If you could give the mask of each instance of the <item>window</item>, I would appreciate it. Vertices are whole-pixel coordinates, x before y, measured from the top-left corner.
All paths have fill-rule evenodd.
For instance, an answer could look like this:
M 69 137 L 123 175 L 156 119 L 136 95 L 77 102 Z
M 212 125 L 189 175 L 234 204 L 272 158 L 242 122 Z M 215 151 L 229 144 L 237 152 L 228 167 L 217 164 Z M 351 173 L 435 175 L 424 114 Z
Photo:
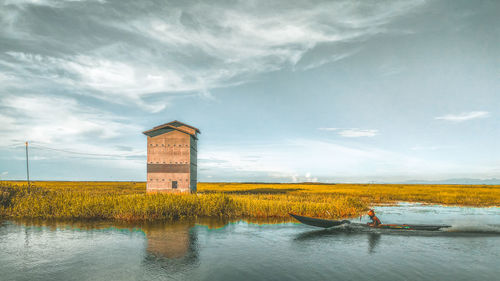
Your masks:
M 172 189 L 177 189 L 177 181 L 172 181 Z

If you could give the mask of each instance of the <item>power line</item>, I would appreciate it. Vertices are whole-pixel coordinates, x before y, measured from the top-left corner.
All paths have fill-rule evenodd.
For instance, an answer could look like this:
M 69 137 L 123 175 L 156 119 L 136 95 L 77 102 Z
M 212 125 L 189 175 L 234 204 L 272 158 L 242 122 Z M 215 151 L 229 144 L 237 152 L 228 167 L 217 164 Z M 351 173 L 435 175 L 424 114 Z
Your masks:
M 38 149 L 54 151 L 70 154 L 82 155 L 87 156 L 100 157 L 102 158 L 94 158 L 84 157 L 84 159 L 91 159 L 110 160 L 114 160 L 111 158 L 121 158 L 137 156 L 142 156 L 135 154 L 124 154 L 120 155 L 112 154 L 107 154 L 89 153 L 60 149 L 45 146 L 36 144 L 34 146 L 31 142 L 29 147 Z M 28 187 L 30 187 L 29 163 L 28 144 L 28 140 L 23 144 L 25 145 L 26 163 L 26 172 Z M 10 145 L 17 148 L 21 145 Z
M 25 142 L 26 148 L 26 165 L 27 177 L 28 187 L 30 187 L 29 170 L 28 149 L 28 141 Z
M 92 156 L 111 157 L 127 157 L 138 156 L 140 155 L 132 154 L 124 154 L 120 155 L 114 154 L 107 154 L 89 153 L 83 152 L 73 151 L 62 149 L 58 149 L 40 145 L 38 144 L 31 144 L 32 147 L 38 148 L 55 151 L 67 153 L 71 154 L 86 155 Z

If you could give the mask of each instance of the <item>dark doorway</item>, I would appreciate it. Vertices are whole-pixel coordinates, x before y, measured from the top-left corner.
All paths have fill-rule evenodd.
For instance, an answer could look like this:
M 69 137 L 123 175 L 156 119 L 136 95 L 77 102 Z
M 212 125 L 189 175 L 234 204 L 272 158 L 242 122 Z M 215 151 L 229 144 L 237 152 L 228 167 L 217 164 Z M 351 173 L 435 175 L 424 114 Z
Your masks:
M 177 181 L 172 181 L 172 189 L 177 189 Z

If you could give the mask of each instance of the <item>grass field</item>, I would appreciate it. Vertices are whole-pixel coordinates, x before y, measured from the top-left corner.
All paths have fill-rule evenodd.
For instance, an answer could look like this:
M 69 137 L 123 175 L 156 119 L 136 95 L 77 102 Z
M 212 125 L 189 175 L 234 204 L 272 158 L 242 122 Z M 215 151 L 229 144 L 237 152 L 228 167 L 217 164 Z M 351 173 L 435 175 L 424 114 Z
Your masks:
M 145 194 L 145 182 L 52 182 L 36 182 L 30 189 L 22 182 L 0 182 L 0 215 L 6 217 L 31 218 L 95 219 L 136 220 L 173 220 L 202 217 L 247 218 L 287 218 L 289 212 L 310 216 L 329 218 L 342 218 L 355 217 L 364 213 L 370 206 L 404 201 L 467 206 L 500 206 L 500 186 L 420 185 L 342 184 L 252 184 L 230 183 L 199 183 L 197 195 Z
M 361 200 L 369 205 L 384 204 L 394 203 L 403 201 L 408 202 L 416 202 L 449 205 L 472 206 L 481 207 L 496 206 L 500 206 L 500 185 L 415 185 L 393 184 L 311 184 L 304 183 L 298 184 L 252 184 L 230 183 L 200 183 L 198 189 L 202 192 L 218 192 L 244 194 L 250 193 L 278 193 L 312 195 L 327 195 L 350 196 Z

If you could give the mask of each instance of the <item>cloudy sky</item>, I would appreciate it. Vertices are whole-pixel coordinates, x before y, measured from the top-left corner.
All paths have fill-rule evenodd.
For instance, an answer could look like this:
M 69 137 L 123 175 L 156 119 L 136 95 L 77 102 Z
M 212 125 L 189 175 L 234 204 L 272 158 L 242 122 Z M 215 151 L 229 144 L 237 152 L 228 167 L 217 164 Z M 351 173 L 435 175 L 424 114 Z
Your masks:
M 154 126 L 176 119 L 200 128 L 199 157 L 199 177 L 201 181 L 255 181 L 394 182 L 414 179 L 479 178 L 500 178 L 500 1 L 289 1 L 251 1 L 0 0 L 0 179 L 23 179 L 25 175 L 24 141 L 30 141 L 31 175 L 34 179 L 65 180 L 146 180 L 145 159 L 146 137 L 140 133 Z

